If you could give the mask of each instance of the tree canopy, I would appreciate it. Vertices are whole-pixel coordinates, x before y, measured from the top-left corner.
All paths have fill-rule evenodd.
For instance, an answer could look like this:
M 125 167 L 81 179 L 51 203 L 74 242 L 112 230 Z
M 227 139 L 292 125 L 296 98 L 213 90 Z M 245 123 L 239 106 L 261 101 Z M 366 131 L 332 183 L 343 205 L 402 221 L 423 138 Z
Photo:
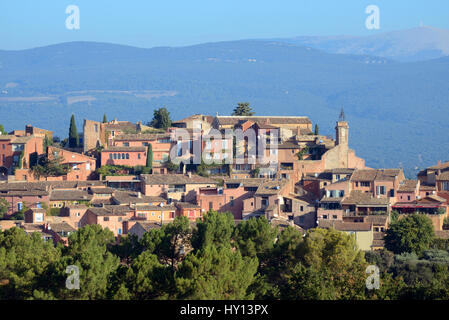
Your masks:
M 238 105 L 233 111 L 232 115 L 235 116 L 252 116 L 256 113 L 252 111 L 252 110 L 249 103 L 247 102 L 239 102 Z
M 154 110 L 153 118 L 151 122 L 148 124 L 155 128 L 162 129 L 166 129 L 170 127 L 172 122 L 170 118 L 170 112 L 164 107 Z
M 79 145 L 79 137 L 76 125 L 76 123 L 74 115 L 71 116 L 69 131 L 69 137 L 68 141 L 70 149 L 71 148 L 77 148 Z
M 420 254 L 424 250 L 428 249 L 435 236 L 432 222 L 428 216 L 414 213 L 414 214 L 410 215 L 391 223 L 386 232 L 385 241 L 385 247 L 392 252 L 399 254 L 404 252 Z

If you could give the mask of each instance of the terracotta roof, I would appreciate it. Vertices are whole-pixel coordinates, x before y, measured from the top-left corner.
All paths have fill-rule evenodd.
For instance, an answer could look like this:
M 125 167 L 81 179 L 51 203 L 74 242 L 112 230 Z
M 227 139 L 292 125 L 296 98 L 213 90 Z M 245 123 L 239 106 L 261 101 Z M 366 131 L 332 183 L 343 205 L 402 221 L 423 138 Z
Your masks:
M 65 222 L 60 222 L 62 223 L 53 223 L 49 224 L 50 228 L 52 229 L 49 229 L 57 233 L 64 232 L 75 232 L 76 230 L 76 229 L 72 227 L 72 226 Z
M 224 181 L 225 184 L 242 184 L 243 187 L 259 187 L 263 182 L 267 180 L 268 179 L 262 178 L 255 178 L 241 179 L 237 179 L 228 178 L 224 179 Z
M 90 180 L 86 181 L 51 181 L 29 182 L 18 182 L 0 183 L 0 190 L 37 190 L 35 189 L 43 190 L 47 190 L 48 188 L 59 189 L 66 189 L 85 188 L 91 186 L 104 186 L 105 182 L 97 180 Z
M 383 226 L 386 225 L 388 218 L 388 216 L 386 215 L 369 215 L 364 217 L 364 222 L 367 223 L 375 225 L 379 225 Z
M 198 175 L 192 175 L 189 179 L 189 176 L 182 174 L 142 174 L 141 177 L 145 184 L 154 185 L 185 184 L 208 184 L 215 185 L 218 183 L 214 180 L 209 178 L 202 177 Z
M 426 169 L 432 169 L 436 170 L 441 169 L 449 168 L 449 161 L 447 162 L 443 162 L 445 163 L 438 164 L 434 166 L 429 167 Z
M 280 149 L 299 149 L 302 147 L 297 144 L 297 143 L 290 141 L 286 141 L 278 145 L 277 148 Z M 269 145 L 267 145 L 266 148 L 269 148 Z
M 333 168 L 335 169 L 330 169 L 330 172 L 333 174 L 351 174 L 356 170 L 352 168 Z
M 161 211 L 176 210 L 176 207 L 173 205 L 162 205 L 164 206 L 156 205 L 136 205 L 135 208 L 135 210 L 142 211 Z
M 82 190 L 78 190 L 74 189 L 76 190 L 53 190 L 50 195 L 50 201 L 88 201 L 92 199 L 92 195 L 87 192 L 87 191 Z
M 259 186 L 255 194 L 256 195 L 271 195 L 278 194 L 281 190 L 287 183 L 287 179 L 283 179 L 281 180 L 272 180 L 266 181 Z
M 146 232 L 151 231 L 149 230 L 159 228 L 162 226 L 158 223 L 145 221 L 140 221 L 135 223 L 137 224 L 135 225 L 140 225 Z
M 434 186 L 424 185 L 420 185 L 420 191 L 436 191 L 436 187 Z
M 373 197 L 370 193 L 366 193 L 358 190 L 353 190 L 348 197 L 343 200 L 342 203 L 343 204 L 368 205 L 378 205 L 385 206 L 389 204 L 389 199 L 387 198 L 379 198 Z
M 194 114 L 196 115 L 192 115 L 183 119 L 172 122 L 172 124 L 183 123 L 188 121 L 200 119 L 200 121 L 205 121 L 209 123 L 212 123 L 214 118 L 213 116 L 198 114 Z
M 31 190 L 10 190 L 12 191 L 4 190 L 0 190 L 0 197 L 9 196 L 46 196 L 50 193 L 44 190 L 35 189 L 35 190 L 29 189 Z
M 91 188 L 90 191 L 94 194 L 112 194 L 114 191 L 114 189 L 105 187 L 101 188 Z
M 10 142 L 13 144 L 24 144 L 26 143 L 33 138 L 35 137 L 32 135 L 30 136 L 24 136 L 16 137 Z
M 114 205 L 116 206 L 95 207 L 91 207 L 85 212 L 91 212 L 96 215 L 99 216 L 126 216 L 127 212 L 133 211 L 127 206 Z
M 108 182 L 138 182 L 141 180 L 137 177 L 139 176 L 129 175 L 131 176 L 106 176 L 105 179 Z
M 411 192 L 415 191 L 418 183 L 418 180 L 404 180 L 402 184 L 401 183 L 398 189 L 398 192 Z
M 448 181 L 449 179 L 449 171 L 444 171 L 446 172 L 443 172 L 436 176 L 436 180 L 441 180 Z
M 329 228 L 333 228 L 340 231 L 370 231 L 372 227 L 370 223 L 352 222 L 346 222 L 335 220 L 320 220 L 319 223 L 319 227 L 328 229 Z
M 161 197 L 157 196 L 149 196 L 143 195 L 141 194 L 139 199 L 138 192 L 128 191 L 115 191 L 113 197 L 113 198 L 118 204 L 139 203 L 148 203 L 161 202 L 166 203 L 167 200 Z
M 350 180 L 353 181 L 372 181 L 376 180 L 385 181 L 393 181 L 396 176 L 400 174 L 401 170 L 402 169 L 358 169 L 353 172 L 353 173 Z
M 196 209 L 200 209 L 201 207 L 199 205 L 187 202 L 178 202 L 174 205 L 177 207 L 182 208 L 188 209 L 186 208 Z

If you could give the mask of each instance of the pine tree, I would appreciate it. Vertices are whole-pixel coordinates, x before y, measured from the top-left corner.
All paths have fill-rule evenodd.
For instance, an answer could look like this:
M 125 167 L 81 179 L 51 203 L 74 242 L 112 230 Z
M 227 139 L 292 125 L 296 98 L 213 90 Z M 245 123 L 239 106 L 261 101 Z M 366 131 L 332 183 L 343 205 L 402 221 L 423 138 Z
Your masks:
M 167 109 L 165 107 L 154 110 L 153 120 L 150 123 L 150 125 L 156 128 L 161 129 L 166 129 L 170 127 L 172 122 L 170 118 L 170 114 Z
M 69 134 L 69 147 L 72 148 L 77 148 L 79 145 L 79 138 L 74 115 L 72 115 L 70 123 Z
M 256 113 L 254 112 L 253 112 L 248 102 L 239 102 L 237 107 L 234 110 L 232 114 L 234 116 L 252 116 Z

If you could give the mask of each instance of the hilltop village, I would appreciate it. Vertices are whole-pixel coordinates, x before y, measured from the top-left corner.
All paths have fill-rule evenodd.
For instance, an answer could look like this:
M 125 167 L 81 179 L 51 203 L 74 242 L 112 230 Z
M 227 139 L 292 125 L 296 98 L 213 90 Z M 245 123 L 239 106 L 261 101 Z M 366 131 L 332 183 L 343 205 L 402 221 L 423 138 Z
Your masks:
M 74 143 L 62 143 L 53 137 L 53 132 L 28 125 L 23 129 L 0 134 L 0 199 L 6 208 L 0 221 L 0 231 L 19 226 L 29 233 L 39 232 L 46 241 L 67 243 L 68 235 L 86 225 L 97 224 L 112 231 L 118 242 L 123 235 L 134 234 L 140 238 L 148 231 L 170 222 L 177 216 L 186 216 L 193 224 L 210 210 L 232 213 L 236 224 L 244 220 L 264 216 L 270 223 L 282 227 L 291 226 L 304 233 L 311 228 L 331 228 L 354 235 L 360 249 L 367 251 L 383 248 L 385 231 L 389 228 L 392 213 L 402 216 L 417 212 L 427 215 L 432 220 L 436 237 L 449 238 L 444 221 L 448 214 L 449 188 L 449 162 L 437 164 L 420 172 L 415 180 L 407 180 L 401 168 L 372 169 L 365 166 L 365 161 L 349 148 L 349 126 L 343 115 L 335 123 L 335 137 L 322 136 L 307 117 L 291 116 L 225 116 L 193 115 L 184 119 L 173 122 L 166 129 L 125 121 L 102 121 L 84 120 L 83 131 Z M 220 138 L 203 139 L 212 130 L 223 133 L 227 130 L 239 130 L 244 133 L 251 131 L 261 144 L 252 149 L 248 139 L 234 139 L 224 135 Z M 192 163 L 195 144 L 210 159 L 217 160 L 212 164 Z M 250 160 L 273 156 L 277 160 L 264 163 Z M 181 140 L 179 132 L 189 133 L 189 138 Z M 175 163 L 171 149 L 182 159 Z M 236 153 L 243 155 L 243 161 L 236 161 Z M 188 153 L 179 152 L 184 146 Z

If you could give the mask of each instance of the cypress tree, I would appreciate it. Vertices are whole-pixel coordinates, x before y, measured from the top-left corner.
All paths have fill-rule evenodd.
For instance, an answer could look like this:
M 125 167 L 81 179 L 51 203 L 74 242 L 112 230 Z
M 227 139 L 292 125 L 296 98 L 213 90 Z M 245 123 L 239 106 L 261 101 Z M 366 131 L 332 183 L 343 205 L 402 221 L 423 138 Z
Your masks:
M 150 144 L 148 144 L 147 157 L 146 166 L 149 170 L 151 173 L 152 169 L 153 157 L 152 145 Z
M 319 135 L 319 128 L 317 123 L 315 126 L 314 134 L 316 135 Z
M 104 114 L 103 121 L 103 123 L 107 123 L 107 119 L 106 114 Z
M 79 138 L 74 115 L 72 115 L 70 123 L 69 134 L 69 147 L 71 148 L 75 148 L 79 146 Z

